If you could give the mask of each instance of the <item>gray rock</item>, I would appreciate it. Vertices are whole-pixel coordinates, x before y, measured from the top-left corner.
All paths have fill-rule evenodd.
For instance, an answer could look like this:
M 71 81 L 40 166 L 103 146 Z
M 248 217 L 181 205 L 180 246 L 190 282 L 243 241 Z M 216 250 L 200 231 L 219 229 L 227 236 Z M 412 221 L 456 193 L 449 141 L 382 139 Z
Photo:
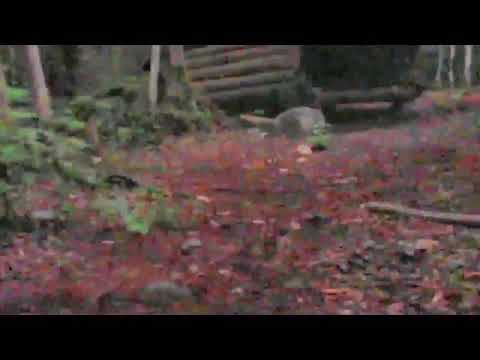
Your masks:
M 305 280 L 299 277 L 295 277 L 285 282 L 284 285 L 285 289 L 304 289 L 308 287 L 308 286 Z
M 33 211 L 31 215 L 31 216 L 34 220 L 43 221 L 52 221 L 57 219 L 57 214 L 52 210 L 40 210 L 36 211 Z
M 299 138 L 313 135 L 315 130 L 321 128 L 327 128 L 331 125 L 327 123 L 325 115 L 321 109 L 315 109 L 307 107 L 297 107 L 289 110 L 281 114 L 274 119 L 274 127 L 279 134 L 292 138 Z
M 155 306 L 166 306 L 172 304 L 176 302 L 193 298 L 193 294 L 190 289 L 185 287 L 179 286 L 171 282 L 165 281 L 158 281 L 150 284 L 146 287 L 142 291 L 140 296 L 142 301 L 150 305 Z

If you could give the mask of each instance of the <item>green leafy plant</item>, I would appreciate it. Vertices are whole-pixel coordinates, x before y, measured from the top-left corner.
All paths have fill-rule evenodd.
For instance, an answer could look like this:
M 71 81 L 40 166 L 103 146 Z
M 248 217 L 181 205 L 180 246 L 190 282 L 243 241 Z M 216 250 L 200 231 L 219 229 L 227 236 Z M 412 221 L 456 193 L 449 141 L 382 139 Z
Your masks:
M 14 119 L 19 120 L 36 118 L 38 117 L 36 113 L 25 111 L 12 110 L 10 113 L 10 114 Z
M 480 113 L 475 113 L 474 125 L 479 129 L 480 129 Z
M 27 90 L 23 88 L 13 87 L 8 87 L 7 90 L 7 97 L 9 102 L 13 104 L 29 102 L 31 100 L 31 96 L 30 91 Z
M 145 235 L 149 233 L 154 226 L 157 225 L 163 228 L 175 228 L 177 224 L 177 211 L 166 204 L 164 200 L 165 197 L 162 191 L 152 188 L 136 190 L 138 197 L 133 208 L 127 201 L 125 197 L 118 197 L 114 199 L 104 196 L 99 196 L 92 204 L 92 208 L 96 210 L 105 218 L 112 223 L 116 223 L 120 218 L 129 232 Z
M 12 189 L 12 186 L 11 186 L 5 182 L 4 181 L 0 181 L 0 195 L 4 195 L 5 194 Z
M 327 149 L 330 143 L 331 139 L 331 137 L 327 129 L 321 124 L 317 124 L 314 128 L 313 132 L 313 136 L 309 137 L 306 141 L 316 149 Z
M 28 152 L 23 145 L 19 144 L 7 144 L 0 147 L 0 162 L 4 164 L 20 163 L 28 159 L 30 156 Z

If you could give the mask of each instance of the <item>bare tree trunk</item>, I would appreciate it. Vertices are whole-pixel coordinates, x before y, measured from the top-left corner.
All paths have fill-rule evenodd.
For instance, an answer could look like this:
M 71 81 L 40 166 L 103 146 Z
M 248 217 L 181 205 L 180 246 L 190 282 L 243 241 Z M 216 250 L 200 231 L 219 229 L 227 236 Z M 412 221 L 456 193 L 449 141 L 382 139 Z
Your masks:
M 112 67 L 113 75 L 116 77 L 120 75 L 121 67 L 122 49 L 121 45 L 112 45 L 111 51 L 112 57 Z
M 470 88 L 472 85 L 472 71 L 473 53 L 473 49 L 474 45 L 465 45 L 465 65 L 464 74 L 467 87 Z
M 448 75 L 449 77 L 450 87 L 453 88 L 455 84 L 455 80 L 454 65 L 456 58 L 456 49 L 457 45 L 437 45 L 439 48 L 438 60 L 436 78 L 436 82 L 441 88 L 442 82 L 443 65 L 445 58 L 445 51 L 448 46 L 449 52 L 449 70 Z M 467 87 L 471 87 L 472 83 L 472 66 L 474 45 L 464 45 L 465 49 L 465 65 L 464 72 L 465 82 Z
M 8 122 L 10 119 L 10 115 L 8 99 L 7 94 L 7 84 L 4 72 L 3 66 L 0 62 L 0 122 Z
M 36 110 L 42 119 L 46 119 L 50 118 L 52 114 L 49 92 L 46 83 L 40 55 L 40 51 L 38 45 L 25 45 L 24 48 L 28 66 L 28 70 L 32 84 L 33 93 Z
M 8 48 L 9 52 L 10 74 L 9 75 L 10 80 L 13 84 L 14 86 L 17 82 L 17 73 L 15 65 L 17 56 L 16 55 L 15 47 L 11 45 L 10 44 Z
M 158 98 L 158 81 L 160 70 L 160 57 L 161 53 L 162 45 L 152 45 L 151 61 L 150 78 L 149 96 L 150 104 L 150 108 L 152 112 L 155 112 L 157 108 Z

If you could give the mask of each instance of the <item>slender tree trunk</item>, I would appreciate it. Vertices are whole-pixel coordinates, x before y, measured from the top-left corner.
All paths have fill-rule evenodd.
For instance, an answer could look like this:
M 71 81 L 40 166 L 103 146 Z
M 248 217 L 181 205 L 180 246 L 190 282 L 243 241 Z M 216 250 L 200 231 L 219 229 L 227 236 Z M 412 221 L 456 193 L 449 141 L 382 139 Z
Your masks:
M 45 78 L 40 55 L 40 51 L 38 45 L 25 45 L 24 48 L 28 67 L 28 71 L 30 76 L 36 110 L 42 119 L 47 119 L 51 117 L 52 113 L 49 93 Z
M 465 65 L 464 74 L 467 87 L 470 88 L 472 85 L 472 69 L 473 55 L 474 45 L 465 45 Z
M 445 45 L 437 45 L 438 47 L 438 59 L 437 70 L 435 79 L 437 86 L 442 87 L 442 77 L 444 64 L 445 58 Z
M 122 50 L 121 45 L 112 45 L 111 51 L 112 57 L 112 65 L 113 75 L 116 77 L 120 75 L 121 70 L 121 66 Z
M 152 45 L 151 61 L 150 78 L 149 96 L 150 104 L 150 108 L 152 112 L 155 112 L 157 108 L 158 98 L 158 82 L 160 70 L 160 58 L 162 45 Z
M 4 70 L 3 66 L 0 62 L 0 121 L 3 122 L 8 122 L 10 119 L 10 115 L 8 99 L 7 94 L 7 84 L 4 72 Z

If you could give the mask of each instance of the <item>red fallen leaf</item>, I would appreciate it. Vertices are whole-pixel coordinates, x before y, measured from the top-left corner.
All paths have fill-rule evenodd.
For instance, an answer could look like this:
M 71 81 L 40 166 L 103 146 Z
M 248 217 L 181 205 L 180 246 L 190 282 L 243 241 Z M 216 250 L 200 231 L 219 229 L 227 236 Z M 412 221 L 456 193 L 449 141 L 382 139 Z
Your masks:
M 333 184 L 338 185 L 347 185 L 352 183 L 356 183 L 358 182 L 358 178 L 356 177 L 348 177 L 350 178 L 339 179 L 334 181 Z
M 213 220 L 211 220 L 210 219 L 209 224 L 213 229 L 220 229 L 222 225 L 219 223 Z
M 300 230 L 302 228 L 300 224 L 296 221 L 292 221 L 290 224 L 290 226 L 291 230 L 296 231 Z
M 405 312 L 405 305 L 402 303 L 394 303 L 388 307 L 386 311 L 388 315 L 403 315 Z
M 314 154 L 310 146 L 304 144 L 299 146 L 298 145 L 297 151 L 299 154 L 305 156 Z
M 418 250 L 422 251 L 431 252 L 438 248 L 439 244 L 439 242 L 431 239 L 421 239 L 419 240 L 418 240 L 415 246 L 415 249 Z
M 263 220 L 255 220 L 251 222 L 255 225 L 260 225 L 258 226 L 262 225 L 266 225 L 266 222 Z
M 342 252 L 341 252 L 330 250 L 326 250 L 324 255 L 327 259 L 332 261 L 336 261 L 343 258 L 346 255 Z
M 355 301 L 360 302 L 363 298 L 363 294 L 359 291 L 347 288 L 340 288 L 338 289 L 325 289 L 321 290 L 322 294 L 325 296 L 330 298 L 330 300 L 337 300 L 340 298 L 344 298 L 351 299 Z
M 86 194 L 79 194 L 77 195 L 71 194 L 69 197 L 73 202 L 76 207 L 81 210 L 86 209 L 88 205 L 88 200 L 85 195 Z
M 480 94 L 468 94 L 470 95 L 465 95 L 462 100 L 461 103 L 462 106 L 471 107 L 480 107 Z
M 462 169 L 472 172 L 476 170 L 478 170 L 480 162 L 480 157 L 476 154 L 470 154 L 472 155 L 467 155 L 462 158 L 458 163 L 457 166 Z
M 364 219 L 358 216 L 353 215 L 343 219 L 340 221 L 341 225 L 362 224 L 366 221 Z
M 39 190 L 48 191 L 54 191 L 57 187 L 57 185 L 52 181 L 45 181 L 39 184 L 38 183 L 39 189 Z
M 265 160 L 261 159 L 257 159 L 253 161 L 253 163 L 247 168 L 254 170 L 262 170 L 266 168 L 266 164 Z
M 472 272 L 464 271 L 464 279 L 467 280 L 472 280 L 476 281 L 480 280 L 480 272 Z
M 210 204 L 212 201 L 209 197 L 201 195 L 199 195 L 198 197 L 197 195 L 197 200 L 203 202 L 207 204 Z
M 442 290 L 438 290 L 435 294 L 431 302 L 425 306 L 428 309 L 435 309 L 443 311 L 448 310 L 449 303 L 446 299 L 445 294 Z

